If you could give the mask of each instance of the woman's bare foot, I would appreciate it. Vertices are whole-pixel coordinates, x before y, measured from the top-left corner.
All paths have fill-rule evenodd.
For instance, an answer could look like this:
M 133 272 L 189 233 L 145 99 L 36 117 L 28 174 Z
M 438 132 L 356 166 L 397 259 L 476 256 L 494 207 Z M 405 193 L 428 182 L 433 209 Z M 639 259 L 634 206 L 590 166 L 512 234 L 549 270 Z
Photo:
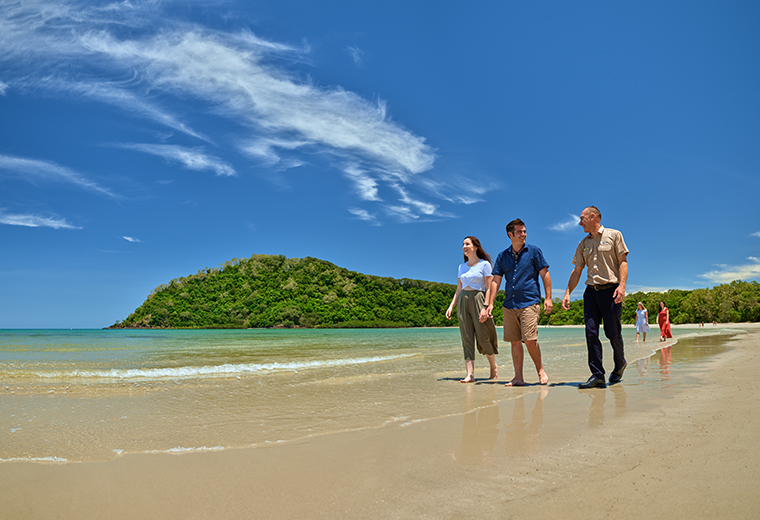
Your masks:
M 542 368 L 539 372 L 538 370 L 539 384 L 544 385 L 548 384 L 549 380 L 548 376 Z
M 469 375 L 465 378 L 461 380 L 460 379 L 460 383 L 471 383 L 475 382 L 475 380 L 474 376 L 470 375 Z
M 525 386 L 525 384 L 524 380 L 516 378 L 514 378 L 509 382 L 504 385 L 510 387 L 515 386 Z

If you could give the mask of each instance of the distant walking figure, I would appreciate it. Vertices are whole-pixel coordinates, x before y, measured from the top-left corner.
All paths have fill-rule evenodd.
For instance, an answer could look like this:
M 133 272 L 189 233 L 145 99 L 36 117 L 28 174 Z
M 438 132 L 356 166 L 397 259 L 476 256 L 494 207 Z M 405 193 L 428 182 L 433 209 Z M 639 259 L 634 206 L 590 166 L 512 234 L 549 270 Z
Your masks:
M 658 324 L 660 328 L 660 340 L 661 342 L 672 337 L 669 316 L 669 311 L 662 300 L 660 303 L 660 310 L 658 314 Z
M 459 382 L 470 383 L 475 381 L 474 374 L 475 344 L 480 353 L 486 355 L 490 366 L 490 379 L 496 379 L 498 375 L 495 354 L 498 354 L 498 344 L 496 328 L 493 320 L 484 309 L 491 288 L 492 270 L 491 258 L 484 250 L 476 237 L 468 236 L 463 241 L 464 262 L 458 267 L 458 280 L 456 292 L 446 312 L 446 317 L 450 319 L 455 306 L 457 306 L 457 315 L 462 342 L 467 376 Z
M 638 302 L 637 318 L 636 323 L 636 342 L 639 342 L 639 335 L 643 333 L 643 340 L 645 343 L 647 334 L 650 330 L 650 326 L 648 324 L 649 319 L 648 314 L 648 310 L 644 306 L 642 302 Z

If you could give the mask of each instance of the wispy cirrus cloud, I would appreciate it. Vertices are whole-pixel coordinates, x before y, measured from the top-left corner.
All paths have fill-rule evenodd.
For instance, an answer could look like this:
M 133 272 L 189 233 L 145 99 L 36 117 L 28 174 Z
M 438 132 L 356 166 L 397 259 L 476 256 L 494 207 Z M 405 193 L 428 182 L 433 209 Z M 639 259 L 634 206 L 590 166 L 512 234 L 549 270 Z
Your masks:
M 122 148 L 135 150 L 161 157 L 168 160 L 180 162 L 184 167 L 193 170 L 212 170 L 219 176 L 235 176 L 236 172 L 232 167 L 220 159 L 211 155 L 207 154 L 200 148 L 189 148 L 175 145 L 128 143 L 115 145 Z
M 127 236 L 123 236 L 122 238 L 127 241 L 133 243 L 141 243 L 141 240 L 138 239 L 133 237 Z
M 111 197 L 119 197 L 114 192 L 104 187 L 73 170 L 50 161 L 11 156 L 0 154 L 0 172 L 4 172 L 8 175 L 14 175 L 29 181 L 40 181 L 61 182 L 73 185 L 79 188 Z
M 349 212 L 354 215 L 357 219 L 366 221 L 379 226 L 378 218 L 374 215 L 369 213 L 367 210 L 359 208 L 349 208 Z
M 405 222 L 418 216 L 450 218 L 431 198 L 457 204 L 478 202 L 482 193 L 470 192 L 458 195 L 441 180 L 434 181 L 423 175 L 434 167 L 437 152 L 422 138 L 391 118 L 384 100 L 370 101 L 340 87 L 324 87 L 300 78 L 292 65 L 306 59 L 311 49 L 263 39 L 247 31 L 227 32 L 194 24 L 174 22 L 162 11 L 173 2 L 137 1 L 92 6 L 88 1 L 40 0 L 31 3 L 8 2 L 0 4 L 0 61 L 17 88 L 57 96 L 81 98 L 116 106 L 127 113 L 211 144 L 231 142 L 234 149 L 229 152 L 253 157 L 278 171 L 304 164 L 304 155 L 328 156 L 349 181 L 364 204 L 385 202 Z M 197 130 L 193 120 L 210 115 L 224 119 L 238 135 L 208 135 Z M 182 162 L 186 167 L 204 164 L 179 151 L 156 144 L 150 153 Z M 219 175 L 231 175 L 234 170 L 219 158 L 199 168 L 213 170 Z M 363 51 L 353 46 L 348 49 L 357 64 L 363 60 Z M 397 201 L 385 200 L 395 192 Z M 182 112 L 171 107 L 182 106 Z
M 4 96 L 9 86 L 8 84 L 2 81 L 0 81 L 0 95 Z
M 750 235 L 750 236 L 755 237 L 756 237 L 760 238 L 760 231 L 756 232 L 755 232 Z
M 364 64 L 366 53 L 356 46 L 351 45 L 347 47 L 347 51 L 348 51 L 352 59 L 357 66 L 360 67 Z
M 550 230 L 561 232 L 567 232 L 576 228 L 578 224 L 580 217 L 575 215 L 569 214 L 567 220 L 560 222 L 549 227 Z
M 706 273 L 697 275 L 717 284 L 729 283 L 735 280 L 755 280 L 760 279 L 760 260 L 756 257 L 748 257 L 749 263 L 733 266 L 722 264 L 717 264 L 715 269 Z
M 0 224 L 28 227 L 36 228 L 37 227 L 47 227 L 55 229 L 82 229 L 82 228 L 71 224 L 64 219 L 50 217 L 46 217 L 30 214 L 14 214 L 5 212 L 0 209 Z

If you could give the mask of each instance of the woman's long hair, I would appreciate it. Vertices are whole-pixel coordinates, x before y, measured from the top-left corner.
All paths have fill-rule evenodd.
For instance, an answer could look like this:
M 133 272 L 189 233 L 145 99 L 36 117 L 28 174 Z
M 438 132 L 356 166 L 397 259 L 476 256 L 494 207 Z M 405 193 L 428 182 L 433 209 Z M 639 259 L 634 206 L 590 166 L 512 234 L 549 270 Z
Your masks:
M 476 237 L 472 236 L 467 236 L 462 240 L 470 239 L 473 245 L 476 249 L 476 253 L 479 259 L 487 260 L 489 264 L 493 265 L 491 257 L 485 251 L 482 246 L 480 242 Z M 464 262 L 468 261 L 467 255 L 464 255 Z

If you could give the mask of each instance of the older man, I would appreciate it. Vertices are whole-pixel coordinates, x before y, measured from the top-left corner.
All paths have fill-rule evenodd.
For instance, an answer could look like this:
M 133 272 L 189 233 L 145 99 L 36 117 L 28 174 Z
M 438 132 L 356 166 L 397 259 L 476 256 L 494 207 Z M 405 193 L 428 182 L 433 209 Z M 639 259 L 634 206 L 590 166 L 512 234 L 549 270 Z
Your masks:
M 583 269 L 587 268 L 586 288 L 584 292 L 584 315 L 589 367 L 592 375 L 586 382 L 579 385 L 581 389 L 598 387 L 602 388 L 606 387 L 604 366 L 602 361 L 603 353 L 599 335 L 600 322 L 603 323 L 605 334 L 613 347 L 614 368 L 609 378 L 609 383 L 614 384 L 621 380 L 627 364 L 625 360 L 621 321 L 622 307 L 628 275 L 627 250 L 622 234 L 617 230 L 606 228 L 601 224 L 601 212 L 594 206 L 589 206 L 582 211 L 579 224 L 588 235 L 580 241 L 572 261 L 574 265 L 562 303 L 565 310 L 569 308 L 571 293 L 579 282 Z

